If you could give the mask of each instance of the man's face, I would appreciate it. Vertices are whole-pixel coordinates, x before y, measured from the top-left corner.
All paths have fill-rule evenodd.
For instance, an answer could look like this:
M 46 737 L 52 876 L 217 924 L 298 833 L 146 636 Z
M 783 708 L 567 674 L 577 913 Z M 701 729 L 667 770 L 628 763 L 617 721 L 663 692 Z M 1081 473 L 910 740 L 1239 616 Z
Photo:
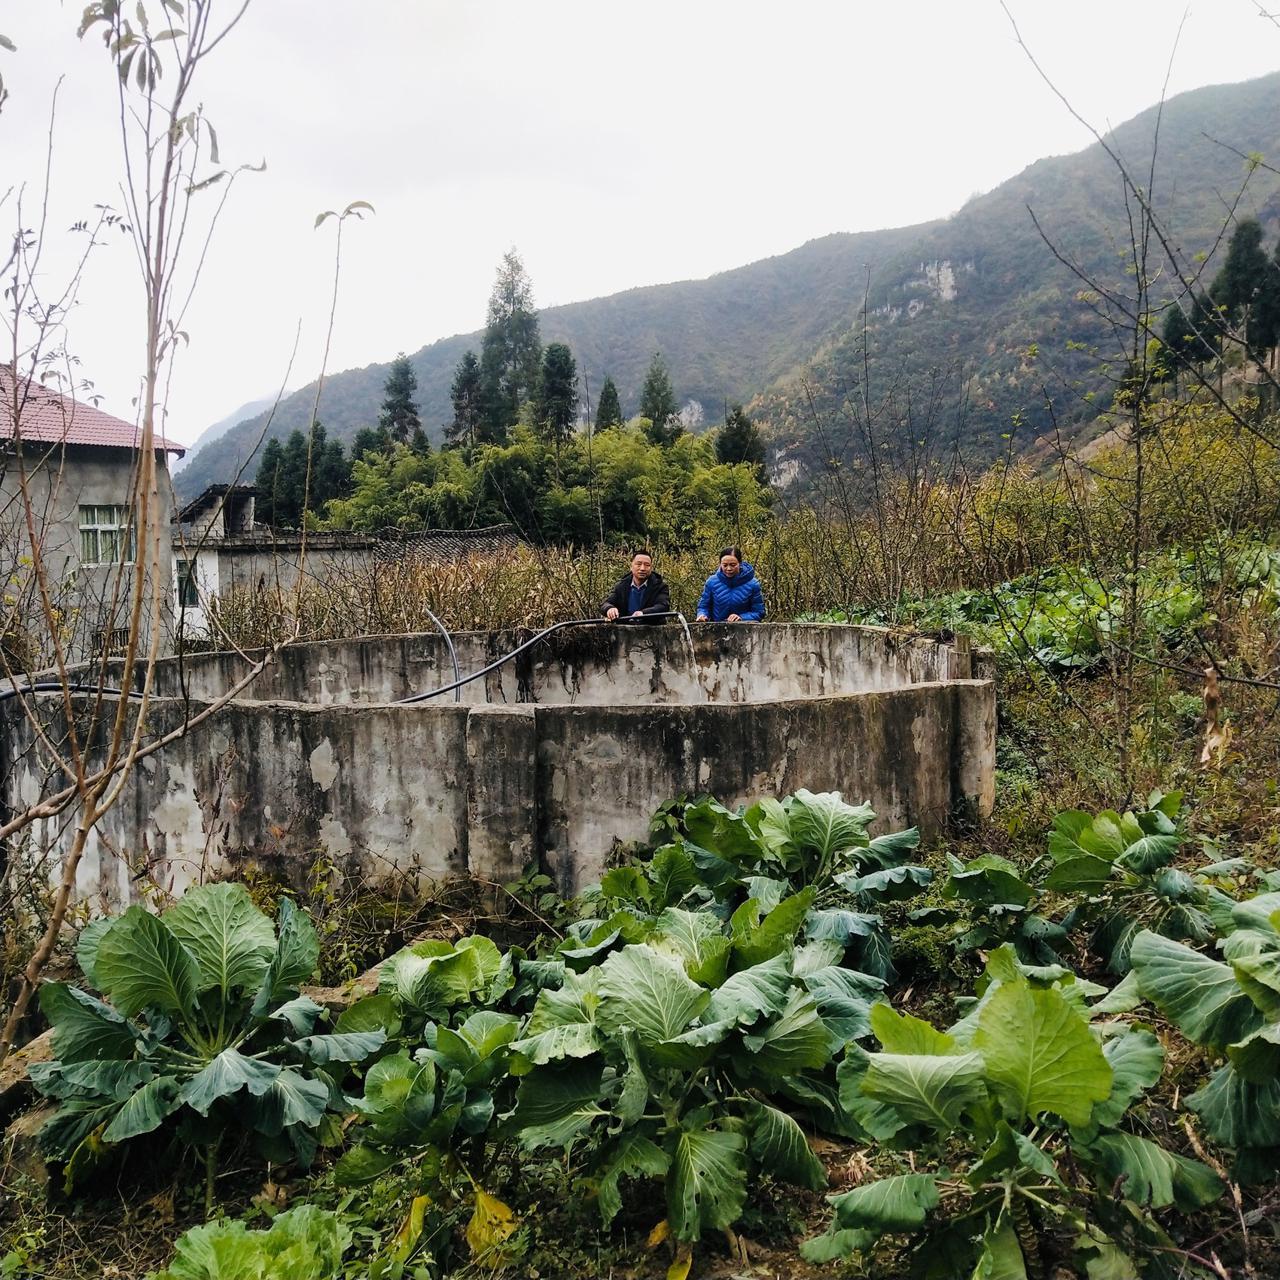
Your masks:
M 632 573 L 634 581 L 638 584 L 645 582 L 652 572 L 652 562 L 649 556 L 638 553 L 631 562 Z

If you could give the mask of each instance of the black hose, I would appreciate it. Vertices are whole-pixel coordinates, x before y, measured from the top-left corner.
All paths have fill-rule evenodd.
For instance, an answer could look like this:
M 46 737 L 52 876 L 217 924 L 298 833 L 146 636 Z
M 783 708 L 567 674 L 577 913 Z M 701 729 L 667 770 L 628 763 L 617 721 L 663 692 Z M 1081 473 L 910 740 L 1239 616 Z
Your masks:
M 101 693 L 118 695 L 125 691 L 125 696 L 132 698 L 140 698 L 144 696 L 141 691 L 133 690 L 123 691 L 115 687 L 74 683 L 65 685 L 58 681 L 44 681 L 21 687 L 14 685 L 0 689 L 0 703 L 20 694 L 67 691 L 77 693 Z
M 413 695 L 396 701 L 395 705 L 412 704 L 430 699 L 488 675 L 558 630 L 574 626 L 607 624 L 612 625 L 643 625 L 651 620 L 681 617 L 678 612 L 648 613 L 640 620 L 630 617 L 611 620 L 602 616 L 570 620 L 554 624 L 538 633 L 530 639 L 477 672 L 429 692 Z
M 646 622 L 682 617 L 678 612 L 645 614 L 642 622 L 630 617 L 613 620 L 602 617 L 575 619 L 554 624 L 479 671 L 429 692 L 413 695 L 396 701 L 393 705 L 403 705 L 421 702 L 451 691 L 460 690 L 463 685 L 484 677 L 558 630 L 574 626 L 606 624 L 613 625 L 642 625 Z M 78 693 L 124 694 L 131 698 L 143 698 L 143 693 L 135 690 L 124 691 L 108 686 L 77 684 L 66 685 L 57 681 L 43 681 L 22 687 L 14 685 L 0 689 L 0 703 L 19 694 L 68 691 Z M 454 656 L 455 673 L 458 667 Z

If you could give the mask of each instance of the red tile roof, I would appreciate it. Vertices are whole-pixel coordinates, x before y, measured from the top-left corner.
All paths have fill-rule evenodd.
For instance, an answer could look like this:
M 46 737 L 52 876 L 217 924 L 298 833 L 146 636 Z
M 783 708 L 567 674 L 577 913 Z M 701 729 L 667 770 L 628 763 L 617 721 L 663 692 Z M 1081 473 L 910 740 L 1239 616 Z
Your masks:
M 20 393 L 19 414 L 19 432 L 21 439 L 32 443 L 80 445 L 136 449 L 141 441 L 141 428 L 33 382 L 27 382 Z M 0 373 L 0 440 L 14 439 L 14 407 L 11 386 Z M 156 435 L 155 447 L 181 455 L 186 452 L 184 446 Z

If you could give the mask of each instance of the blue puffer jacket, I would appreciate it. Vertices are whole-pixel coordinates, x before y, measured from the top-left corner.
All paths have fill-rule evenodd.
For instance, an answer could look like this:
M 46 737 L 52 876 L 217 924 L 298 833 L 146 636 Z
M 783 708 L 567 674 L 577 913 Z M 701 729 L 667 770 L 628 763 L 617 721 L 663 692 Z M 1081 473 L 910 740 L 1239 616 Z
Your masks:
M 737 574 L 730 578 L 718 569 L 707 580 L 697 608 L 698 615 L 705 615 L 710 621 L 724 621 L 732 614 L 737 613 L 742 621 L 761 621 L 765 613 L 765 606 L 761 587 L 750 564 L 743 561 Z

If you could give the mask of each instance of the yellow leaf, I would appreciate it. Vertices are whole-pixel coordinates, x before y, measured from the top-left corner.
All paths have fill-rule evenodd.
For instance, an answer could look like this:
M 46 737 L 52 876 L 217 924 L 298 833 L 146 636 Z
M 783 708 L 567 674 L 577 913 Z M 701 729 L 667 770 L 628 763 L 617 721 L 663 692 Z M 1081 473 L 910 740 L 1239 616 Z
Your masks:
M 64 1192 L 69 1195 L 81 1183 L 103 1162 L 111 1150 L 113 1145 L 102 1141 L 102 1134 L 106 1127 L 105 1123 L 93 1130 L 78 1144 L 64 1168 Z
M 646 1241 L 646 1248 L 655 1249 L 668 1238 L 670 1230 L 668 1219 L 663 1219 L 653 1227 Z
M 682 1241 L 678 1246 L 675 1260 L 670 1265 L 666 1274 L 666 1280 L 687 1280 L 691 1268 L 692 1254 L 691 1244 Z
M 501 1261 L 501 1247 L 518 1227 L 512 1211 L 506 1204 L 493 1197 L 477 1186 L 475 1190 L 476 1196 L 476 1207 L 466 1229 L 466 1238 L 474 1261 L 483 1261 L 492 1266 L 498 1266 Z
M 423 1231 L 425 1213 L 431 1202 L 430 1197 L 424 1194 L 414 1198 L 408 1215 L 397 1233 L 389 1251 L 391 1257 L 402 1262 L 407 1260 L 415 1247 Z

